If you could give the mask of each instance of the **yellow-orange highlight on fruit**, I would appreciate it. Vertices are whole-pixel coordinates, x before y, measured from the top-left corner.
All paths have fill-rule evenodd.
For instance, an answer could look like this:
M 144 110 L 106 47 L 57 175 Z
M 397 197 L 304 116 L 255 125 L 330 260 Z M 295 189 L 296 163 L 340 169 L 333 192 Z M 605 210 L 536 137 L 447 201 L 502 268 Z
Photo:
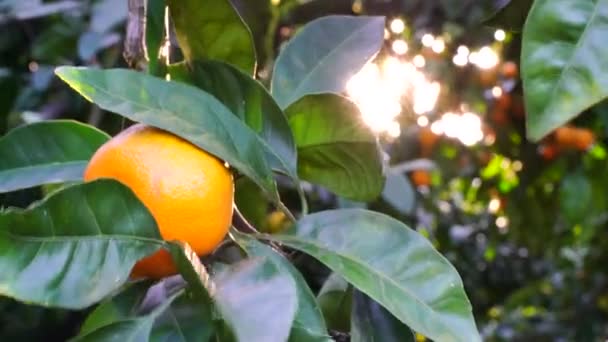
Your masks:
M 100 178 L 109 178 L 117 180 L 130 188 L 148 209 L 156 221 L 163 239 L 168 240 L 178 240 L 188 243 L 198 255 L 209 254 L 219 245 L 227 233 L 231 223 L 233 207 L 234 185 L 232 174 L 222 161 L 191 143 L 171 133 L 145 125 L 137 124 L 120 133 L 105 144 L 95 153 L 85 170 L 84 179 L 88 181 Z M 168 252 L 164 250 L 160 251 L 137 262 L 132 271 L 132 277 L 160 278 L 177 273 L 177 271 Z

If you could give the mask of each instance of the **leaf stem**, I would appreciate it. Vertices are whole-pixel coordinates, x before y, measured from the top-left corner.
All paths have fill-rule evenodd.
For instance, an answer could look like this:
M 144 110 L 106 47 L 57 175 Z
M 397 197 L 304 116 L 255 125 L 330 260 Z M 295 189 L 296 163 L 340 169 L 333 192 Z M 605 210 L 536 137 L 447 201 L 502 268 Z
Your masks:
M 280 201 L 278 201 L 277 204 L 277 208 L 284 213 L 289 220 L 293 223 L 294 223 L 298 220 L 295 217 L 287 207 Z
M 260 232 L 251 224 L 246 219 L 239 210 L 235 203 L 233 211 L 233 226 L 238 230 L 244 233 L 255 234 Z

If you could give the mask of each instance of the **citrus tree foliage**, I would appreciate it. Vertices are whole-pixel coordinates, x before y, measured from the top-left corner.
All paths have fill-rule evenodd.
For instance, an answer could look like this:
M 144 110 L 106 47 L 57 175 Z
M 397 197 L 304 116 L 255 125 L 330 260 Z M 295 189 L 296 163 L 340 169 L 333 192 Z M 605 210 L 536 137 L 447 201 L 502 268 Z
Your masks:
M 205 336 L 209 338 L 268 341 L 330 339 L 323 315 L 301 274 L 280 254 L 254 239 L 273 240 L 317 258 L 383 306 L 400 322 L 395 327 L 413 329 L 436 340 L 473 341 L 480 339 L 462 283 L 456 270 L 421 236 L 401 222 L 365 210 L 301 213 L 292 233 L 274 236 L 241 236 L 236 231 L 231 237 L 249 257 L 236 264 L 217 268 L 211 263 L 212 278 L 205 278 L 206 271 L 186 246 L 180 246 L 162 241 L 151 217 L 133 195 L 114 181 L 77 184 L 57 190 L 41 202 L 25 209 L 2 210 L 3 251 L 0 260 L 5 271 L 0 281 L 3 294 L 25 302 L 55 307 L 80 308 L 105 300 L 87 321 L 77 339 L 102 340 L 108 337 L 150 339 L 178 328 L 184 336 Z M 180 67 L 165 65 L 175 80 L 169 81 L 145 73 L 120 69 L 109 70 L 63 66 L 54 72 L 82 96 L 104 110 L 172 132 L 229 163 L 233 169 L 257 184 L 267 198 L 293 217 L 279 196 L 275 173 L 286 175 L 297 189 L 303 180 L 314 181 L 349 199 L 373 199 L 380 195 L 384 181 L 383 157 L 376 138 L 360 124 L 357 107 L 335 94 L 344 91 L 345 82 L 379 51 L 383 38 L 384 18 L 336 16 L 312 22 L 277 59 L 272 96 L 253 78 L 255 58 L 251 33 L 229 1 L 215 0 L 202 9 L 197 2 L 167 2 L 184 61 Z M 5 146 L 30 145 L 30 154 L 42 156 L 34 161 L 7 151 L 3 167 L 6 192 L 51 183 L 80 180 L 82 165 L 105 139 L 88 126 L 51 121 L 18 128 L 2 139 Z M 184 281 L 175 289 L 159 291 L 157 287 L 118 290 L 127 282 L 126 273 L 137 259 L 160 248 L 170 249 Z M 75 137 L 57 148 L 81 147 L 78 151 L 57 151 L 57 157 L 45 152 L 48 147 L 33 140 L 66 141 L 71 135 Z M 163 317 L 172 310 L 190 310 L 193 314 L 181 316 L 168 328 Z M 98 312 L 111 305 L 117 306 L 110 317 Z M 304 56 L 305 51 L 314 51 L 328 57 Z M 65 130 L 52 138 L 53 128 Z M 81 149 L 85 144 L 93 147 L 87 153 Z M 147 302 L 152 294 L 158 295 L 153 303 Z M 336 32 L 336 36 L 323 36 L 323 32 Z M 329 127 L 325 118 L 336 118 Z M 57 176 L 49 176 L 49 166 Z
M 120 28 L 127 17 L 126 1 L 102 0 L 89 3 L 28 1 L 0 3 L 0 24 L 19 21 L 29 33 L 31 20 L 44 20 L 45 30 L 35 33 L 25 74 L 14 49 L 8 49 L 0 69 L 0 147 L 0 296 L 0 313 L 15 306 L 53 325 L 53 319 L 72 323 L 59 337 L 90 341 L 107 340 L 329 341 L 347 336 L 353 341 L 411 341 L 425 337 L 435 341 L 480 341 L 484 337 L 529 337 L 537 318 L 551 335 L 585 340 L 602 335 L 600 312 L 608 310 L 605 273 L 596 270 L 606 263 L 604 226 L 608 200 L 604 193 L 606 161 L 599 132 L 606 126 L 604 101 L 608 94 L 608 55 L 603 39 L 608 32 L 608 0 L 413 1 L 389 7 L 373 1 L 270 1 L 210 0 L 201 5 L 200 1 L 147 0 L 142 39 L 147 48 L 142 70 L 129 69 L 119 63 L 122 50 Z M 152 216 L 129 189 L 111 179 L 82 183 L 83 170 L 95 150 L 130 122 L 141 122 L 173 133 L 227 162 L 236 176 L 237 214 L 225 243 L 202 262 L 186 244 L 162 240 Z M 521 41 L 521 50 L 505 51 L 510 59 L 521 60 L 522 86 L 516 72 L 503 65 L 500 74 L 462 68 L 450 73 L 453 59 L 416 45 L 435 79 L 443 81 L 438 109 L 467 101 L 478 111 L 486 111 L 485 124 L 496 143 L 465 149 L 455 141 L 428 134 L 410 118 L 402 120 L 400 139 L 381 138 L 361 120 L 366 114 L 349 94 L 348 82 L 373 60 L 387 57 L 386 31 L 395 12 L 414 24 L 388 38 L 412 41 L 429 32 L 440 32 L 432 23 L 446 21 L 448 52 L 475 40 L 471 27 L 480 23 L 521 32 L 521 36 L 503 32 L 507 40 Z M 129 280 L 128 274 L 135 261 L 162 248 L 170 251 L 180 274 L 157 282 Z M 21 30 L 12 25 L 0 43 L 19 47 Z M 588 329 L 566 329 L 575 320 L 570 303 L 576 303 Z M 491 93 L 500 84 L 500 95 L 474 102 L 470 93 Z M 460 83 L 468 77 L 477 83 L 469 89 Z M 14 337 L 0 328 L 0 337 Z M 592 143 L 579 142 L 586 133 Z

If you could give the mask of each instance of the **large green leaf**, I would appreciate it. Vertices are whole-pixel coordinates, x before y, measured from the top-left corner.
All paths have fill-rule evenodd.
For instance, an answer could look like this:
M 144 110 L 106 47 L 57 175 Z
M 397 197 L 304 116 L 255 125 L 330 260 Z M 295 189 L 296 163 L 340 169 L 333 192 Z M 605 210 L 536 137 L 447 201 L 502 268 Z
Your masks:
M 353 298 L 353 303 L 351 319 L 351 342 L 364 342 L 371 341 L 394 342 L 414 342 L 415 338 L 411 330 L 392 315 L 387 310 L 367 296 L 359 291 L 354 291 Z
M 382 155 L 376 138 L 362 121 L 360 113 L 356 105 L 347 99 L 335 94 L 319 94 L 305 96 L 285 109 L 298 149 L 298 173 L 301 178 L 324 186 L 337 194 L 346 198 L 357 200 L 370 200 L 375 198 L 381 193 L 384 183 L 383 164 Z
M 89 100 L 102 108 L 116 113 L 135 121 L 158 127 L 178 135 L 224 160 L 258 184 L 271 199 L 278 201 L 276 186 L 268 158 L 273 152 L 257 134 L 237 118 L 223 105 L 219 101 L 209 94 L 190 86 L 176 82 L 168 82 L 145 74 L 127 70 L 116 69 L 110 70 L 99 70 L 71 67 L 60 67 L 55 71 L 63 80 Z
M 169 69 L 172 76 L 176 75 L 178 80 L 190 83 L 215 97 L 257 133 L 272 149 L 279 159 L 269 156 L 270 160 L 276 163 L 273 167 L 280 170 L 284 170 L 294 178 L 297 178 L 296 171 L 296 164 L 297 160 L 294 140 L 287 119 L 272 97 L 267 91 L 264 86 L 250 76 L 230 65 L 222 62 L 212 61 L 205 62 L 195 62 L 188 65 L 184 63 L 174 64 Z
M 374 17 L 328 16 L 314 21 L 306 25 L 284 48 L 279 55 L 275 64 L 271 87 L 272 93 L 282 109 L 306 95 L 329 92 L 340 93 L 344 91 L 347 81 L 363 67 L 381 49 L 384 39 L 384 17 Z
M 608 68 L 608 47 L 605 43 L 605 38 L 608 34 L 608 0 L 537 0 L 533 4 L 524 27 L 522 42 L 522 73 L 527 116 L 527 132 L 530 139 L 538 140 L 556 128 L 562 125 L 593 105 L 601 101 L 608 96 L 608 78 L 605 73 Z
M 88 161 L 97 149 L 109 139 L 108 135 L 93 127 L 73 121 L 63 120 L 36 123 L 16 128 L 0 138 L 0 192 L 6 192 L 35 186 L 47 183 L 58 183 L 68 181 L 82 180 L 82 176 Z
M 177 38 L 183 53 L 188 61 L 210 59 L 225 61 L 238 67 L 249 74 L 254 74 L 256 60 L 254 44 L 250 31 L 232 5 L 229 0 L 211 0 L 203 2 L 199 0 L 167 0 L 175 27 Z
M 386 308 L 392 314 L 411 328 L 436 341 L 480 341 L 480 337 L 476 329 L 471 307 L 464 290 L 462 282 L 456 270 L 443 256 L 436 251 L 428 240 L 402 223 L 383 214 L 360 209 L 343 209 L 326 211 L 306 216 L 296 223 L 291 235 L 264 235 L 264 238 L 282 243 L 311 255 L 342 276 L 350 283 Z
M 214 332 L 211 316 L 203 314 L 212 310 L 200 310 L 201 306 L 205 305 L 192 297 L 189 293 L 189 289 L 184 289 L 185 284 L 180 277 L 170 277 L 151 287 L 146 292 L 147 283 L 138 283 L 99 305 L 87 318 L 80 332 L 78 339 L 95 341 L 104 340 L 108 335 L 118 341 L 128 340 L 135 335 L 143 341 L 209 341 Z
M 296 287 L 298 298 L 298 309 L 295 316 L 289 339 L 291 341 L 330 341 L 322 314 L 315 300 L 315 297 L 310 289 L 301 273 L 284 257 L 270 247 L 261 243 L 249 235 L 233 231 L 232 235 L 237 243 L 241 246 L 250 257 L 264 257 L 276 267 L 278 272 L 291 275 Z
M 120 286 L 127 278 L 132 267 L 136 261 L 156 251 L 163 243 L 153 218 L 130 190 L 116 181 L 107 179 L 65 188 L 27 209 L 11 209 L 0 211 L 0 294 L 20 300 L 41 305 L 69 308 L 84 308 L 100 300 Z
M 290 333 L 298 305 L 298 295 L 294 281 L 291 275 L 280 272 L 274 264 L 265 258 L 255 258 L 243 261 L 220 272 L 213 280 L 217 287 L 214 298 L 222 318 L 226 321 L 238 341 L 286 341 Z

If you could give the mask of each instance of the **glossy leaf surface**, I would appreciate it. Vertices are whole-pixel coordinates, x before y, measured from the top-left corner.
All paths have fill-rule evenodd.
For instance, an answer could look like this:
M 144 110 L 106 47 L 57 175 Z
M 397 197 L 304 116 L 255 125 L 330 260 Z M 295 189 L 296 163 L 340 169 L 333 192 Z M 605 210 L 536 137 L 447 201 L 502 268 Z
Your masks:
M 320 310 L 313 294 L 302 275 L 286 258 L 270 247 L 245 234 L 237 232 L 232 233 L 238 243 L 250 257 L 264 257 L 275 266 L 280 273 L 291 275 L 296 287 L 298 298 L 298 309 L 295 316 L 289 339 L 291 341 L 332 341 L 327 334 L 327 329 Z
M 243 261 L 220 272 L 213 280 L 217 286 L 214 298 L 221 316 L 227 323 L 238 341 L 286 341 L 290 333 L 298 305 L 298 297 L 295 283 L 290 275 L 280 273 L 274 264 L 265 258 L 256 258 Z
M 524 28 L 522 42 L 522 74 L 527 115 L 527 134 L 530 139 L 539 140 L 556 128 L 571 120 L 585 110 L 608 97 L 608 77 L 605 76 L 608 69 L 608 47 L 605 43 L 608 32 L 608 0 L 537 0 L 533 4 Z
M 382 214 L 360 209 L 328 210 L 306 216 L 297 223 L 290 235 L 268 235 L 263 237 L 302 251 L 314 257 L 342 276 L 355 287 L 376 301 L 409 327 L 436 341 L 481 341 L 472 314 L 471 306 L 464 291 L 462 282 L 456 270 L 443 256 L 436 251 L 427 239 L 398 221 Z
M 363 122 L 359 111 L 355 104 L 343 97 L 333 94 L 319 94 L 306 96 L 289 106 L 286 111 L 298 150 L 298 173 L 300 178 L 326 187 L 337 194 L 346 198 L 357 200 L 370 200 L 376 198 L 382 190 L 384 183 L 383 165 L 382 154 L 378 145 L 377 139 Z
M 60 67 L 55 71 L 61 78 L 87 99 L 105 109 L 116 113 L 135 121 L 158 127 L 178 135 L 224 160 L 258 184 L 270 198 L 279 201 L 268 156 L 274 152 L 256 134 L 216 99 L 209 94 L 190 86 L 176 82 L 169 82 L 137 72 L 117 69 L 109 70 L 99 70 L 70 67 Z
M 273 74 L 271 91 L 281 108 L 285 108 L 305 95 L 330 92 L 339 93 L 344 91 L 348 80 L 362 68 L 380 49 L 384 40 L 384 17 L 327 16 L 311 22 L 304 27 L 281 51 L 276 61 Z
M 253 74 L 256 61 L 253 39 L 249 30 L 229 0 L 208 0 L 203 3 L 198 0 L 167 0 L 175 27 L 177 38 L 181 49 L 188 61 L 210 59 L 224 61 L 234 65 L 249 74 Z
M 63 120 L 40 122 L 15 128 L 0 139 L 0 192 L 5 192 L 32 187 L 48 183 L 56 183 L 82 180 L 83 174 L 88 161 L 97 149 L 109 139 L 108 135 L 93 127 L 73 121 Z
M 163 243 L 152 216 L 129 189 L 117 182 L 110 180 L 100 180 L 89 183 L 68 187 L 54 193 L 46 199 L 27 209 L 7 209 L 0 213 L 0 293 L 22 301 L 42 305 L 77 309 L 86 307 L 100 300 L 121 286 L 127 279 L 132 267 L 136 261 L 158 250 Z

